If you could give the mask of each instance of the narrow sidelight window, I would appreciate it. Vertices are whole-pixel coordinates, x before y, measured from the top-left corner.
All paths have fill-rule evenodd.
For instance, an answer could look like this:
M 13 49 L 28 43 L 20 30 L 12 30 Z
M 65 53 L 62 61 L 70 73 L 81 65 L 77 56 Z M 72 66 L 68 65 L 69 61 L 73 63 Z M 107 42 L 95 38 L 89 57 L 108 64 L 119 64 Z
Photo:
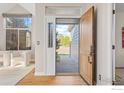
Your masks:
M 53 46 L 53 23 L 48 23 L 48 48 L 52 48 Z

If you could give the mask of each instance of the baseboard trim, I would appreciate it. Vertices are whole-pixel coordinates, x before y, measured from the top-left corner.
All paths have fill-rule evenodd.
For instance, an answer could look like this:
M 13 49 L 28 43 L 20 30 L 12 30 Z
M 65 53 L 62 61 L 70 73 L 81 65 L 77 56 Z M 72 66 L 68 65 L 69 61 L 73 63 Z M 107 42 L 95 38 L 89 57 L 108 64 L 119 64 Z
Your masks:
M 37 76 L 45 76 L 45 73 L 43 72 L 35 72 L 34 75 Z
M 55 74 L 48 74 L 41 72 L 35 72 L 35 74 L 33 75 L 38 76 L 55 76 Z
M 77 76 L 75 75 L 79 76 L 81 74 L 77 73 L 56 73 L 56 76 Z

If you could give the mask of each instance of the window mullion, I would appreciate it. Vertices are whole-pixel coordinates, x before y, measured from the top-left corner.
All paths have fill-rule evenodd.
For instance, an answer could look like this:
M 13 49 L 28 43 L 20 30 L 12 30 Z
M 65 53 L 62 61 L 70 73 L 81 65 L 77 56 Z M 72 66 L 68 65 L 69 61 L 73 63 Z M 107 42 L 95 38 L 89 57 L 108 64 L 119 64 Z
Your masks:
M 19 49 L 20 44 L 19 37 L 20 39 L 19 35 L 19 27 L 17 31 L 18 31 L 18 51 Z

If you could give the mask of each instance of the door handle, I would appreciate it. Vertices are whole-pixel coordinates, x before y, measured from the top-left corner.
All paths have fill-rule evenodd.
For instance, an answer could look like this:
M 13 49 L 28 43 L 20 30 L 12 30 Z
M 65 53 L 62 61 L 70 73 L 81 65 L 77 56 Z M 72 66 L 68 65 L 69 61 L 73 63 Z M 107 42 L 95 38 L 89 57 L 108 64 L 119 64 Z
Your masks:
M 88 56 L 88 61 L 91 65 L 93 61 L 91 56 Z

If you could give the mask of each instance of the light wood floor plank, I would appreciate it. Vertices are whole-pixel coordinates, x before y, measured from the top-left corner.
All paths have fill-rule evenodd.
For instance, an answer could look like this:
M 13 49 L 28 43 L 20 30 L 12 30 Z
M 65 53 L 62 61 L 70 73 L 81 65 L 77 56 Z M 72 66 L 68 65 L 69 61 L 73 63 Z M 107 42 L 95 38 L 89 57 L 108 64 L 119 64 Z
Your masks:
M 32 71 L 27 75 L 20 81 L 16 84 L 18 85 L 86 85 L 85 81 L 78 75 L 72 76 L 34 76 L 34 70 Z

